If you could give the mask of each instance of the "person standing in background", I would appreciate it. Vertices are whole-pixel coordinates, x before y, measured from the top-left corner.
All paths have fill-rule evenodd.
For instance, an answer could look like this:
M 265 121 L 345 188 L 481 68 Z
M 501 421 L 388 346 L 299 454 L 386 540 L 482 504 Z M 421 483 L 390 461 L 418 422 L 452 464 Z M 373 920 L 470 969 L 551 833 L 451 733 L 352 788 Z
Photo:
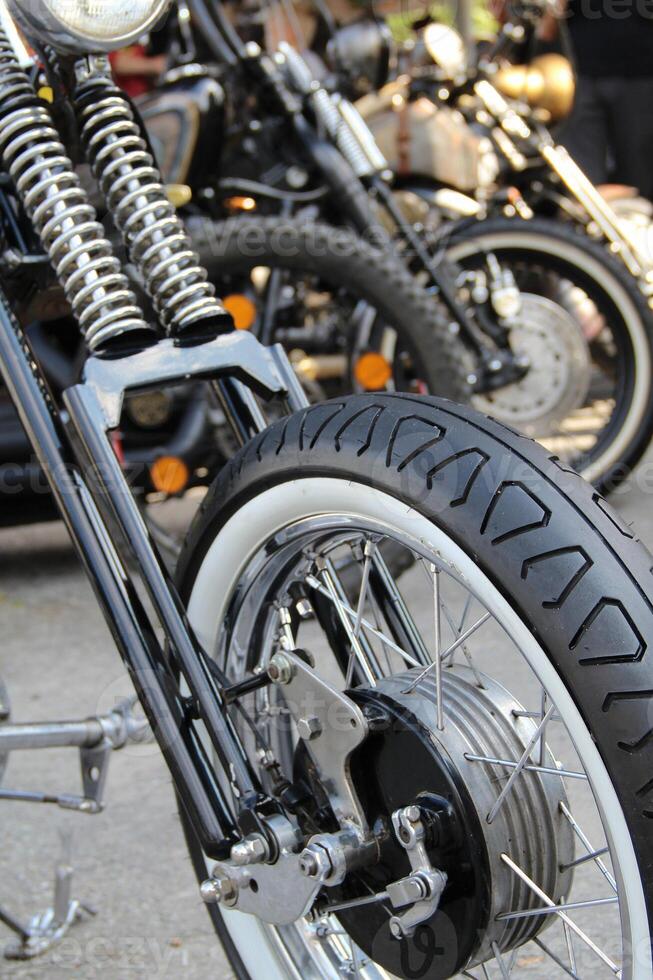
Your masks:
M 595 185 L 613 183 L 635 187 L 643 197 L 653 199 L 653 0 L 568 0 L 561 15 L 567 23 L 575 57 L 577 82 L 574 108 L 560 135 L 560 140 Z M 545 38 L 555 30 L 552 18 L 542 26 Z

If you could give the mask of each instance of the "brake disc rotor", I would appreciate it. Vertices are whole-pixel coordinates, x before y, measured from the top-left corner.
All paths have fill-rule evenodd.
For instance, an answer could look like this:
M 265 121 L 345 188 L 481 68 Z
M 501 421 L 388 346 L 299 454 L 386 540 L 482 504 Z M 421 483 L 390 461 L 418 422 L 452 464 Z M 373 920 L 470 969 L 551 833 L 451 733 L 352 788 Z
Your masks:
M 388 924 L 392 909 L 384 901 L 339 912 L 338 916 L 348 934 L 373 961 L 393 974 L 440 980 L 530 940 L 555 917 L 550 915 L 505 916 L 506 910 L 526 912 L 542 907 L 540 899 L 504 859 L 513 860 L 556 904 L 569 892 L 572 881 L 573 833 L 559 806 L 568 800 L 552 752 L 533 743 L 538 724 L 507 690 L 484 674 L 459 666 L 443 673 L 444 728 L 436 728 L 435 681 L 429 674 L 410 690 L 419 674 L 418 669 L 381 680 L 375 689 L 356 689 L 351 696 L 361 705 L 370 722 L 371 733 L 352 760 L 352 776 L 372 827 L 388 827 L 389 815 L 397 808 L 416 802 L 426 815 L 428 850 L 432 865 L 448 874 L 448 882 L 436 913 L 409 939 L 398 940 L 391 936 Z M 330 889 L 330 899 L 341 901 L 384 891 L 387 884 L 410 873 L 406 855 L 389 828 L 382 842 L 380 863 L 350 876 L 339 889 Z M 520 771 L 497 809 L 497 801 L 516 763 L 530 747 L 533 757 L 537 752 L 540 766 Z
M 522 306 L 517 325 L 510 330 L 510 341 L 514 353 L 528 357 L 531 366 L 523 379 L 499 389 L 491 394 L 474 396 L 473 403 L 476 408 L 537 438 L 555 433 L 570 414 L 584 404 L 589 390 L 592 366 L 589 349 L 579 324 L 568 311 L 548 298 L 526 292 L 521 294 Z

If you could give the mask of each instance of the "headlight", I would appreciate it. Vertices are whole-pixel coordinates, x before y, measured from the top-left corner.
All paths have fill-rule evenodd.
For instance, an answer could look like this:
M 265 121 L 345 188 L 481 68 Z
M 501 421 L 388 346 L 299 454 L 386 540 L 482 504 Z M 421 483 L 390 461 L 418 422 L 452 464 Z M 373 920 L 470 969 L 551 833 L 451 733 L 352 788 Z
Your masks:
M 423 67 L 432 61 L 438 67 L 440 75 L 443 81 L 458 81 L 464 78 L 468 68 L 467 55 L 462 37 L 454 29 L 442 24 L 433 22 L 426 26 L 420 33 L 413 52 L 412 62 Z
M 30 39 L 49 43 L 59 51 L 79 54 L 110 51 L 130 44 L 154 26 L 170 4 L 171 0 L 9 0 L 10 11 Z
M 345 73 L 353 87 L 355 96 L 359 96 L 371 90 L 376 91 L 387 82 L 395 52 L 392 34 L 388 26 L 382 21 L 363 19 L 339 28 L 327 45 L 327 56 L 332 68 Z

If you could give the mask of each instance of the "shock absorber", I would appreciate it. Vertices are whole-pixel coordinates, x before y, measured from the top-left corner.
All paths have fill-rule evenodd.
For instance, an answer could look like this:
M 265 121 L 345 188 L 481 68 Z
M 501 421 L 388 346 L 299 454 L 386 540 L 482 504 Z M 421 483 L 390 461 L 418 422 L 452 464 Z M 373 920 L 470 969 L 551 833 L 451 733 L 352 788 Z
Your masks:
M 332 95 L 316 80 L 311 69 L 301 54 L 285 42 L 281 42 L 278 50 L 284 61 L 288 77 L 294 89 L 309 100 L 316 116 L 358 177 L 369 177 L 388 170 L 389 166 L 378 147 L 371 132 L 355 107 L 347 100 L 338 95 Z
M 108 60 L 100 56 L 91 56 L 77 63 L 75 101 L 84 148 L 105 199 L 106 205 L 122 236 L 131 260 L 139 271 L 162 325 L 172 335 L 198 337 L 230 330 L 232 325 L 231 317 L 218 302 L 174 208 L 167 198 L 146 140 L 129 102 L 112 80 Z
M 2 162 L 12 179 L 18 196 L 48 255 L 90 350 L 96 352 L 124 344 L 132 348 L 156 338 L 156 330 L 145 322 L 141 311 L 84 190 L 80 184 L 46 107 L 38 99 L 28 76 L 20 64 L 5 32 L 0 27 L 0 154 Z

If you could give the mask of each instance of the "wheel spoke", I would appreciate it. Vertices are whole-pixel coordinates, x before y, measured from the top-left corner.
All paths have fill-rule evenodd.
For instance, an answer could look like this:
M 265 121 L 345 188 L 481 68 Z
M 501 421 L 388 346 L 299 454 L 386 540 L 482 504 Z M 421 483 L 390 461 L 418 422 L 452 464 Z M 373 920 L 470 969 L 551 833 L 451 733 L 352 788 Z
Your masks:
M 461 649 L 469 667 L 473 671 L 477 685 L 480 689 L 484 689 L 481 677 L 473 661 L 471 653 L 465 643 Z M 454 635 L 460 635 L 460 629 L 455 626 L 452 615 L 447 608 L 446 604 L 443 604 L 443 609 L 445 617 Z
M 375 550 L 375 546 L 373 542 L 367 541 L 364 548 L 364 562 L 355 620 L 353 630 L 353 638 L 358 643 L 362 625 L 362 616 L 366 600 L 369 578 L 371 558 Z M 352 645 L 346 676 L 345 685 L 348 689 L 351 685 L 355 661 L 355 648 L 353 644 Z
M 547 775 L 554 775 L 563 777 L 587 780 L 587 774 L 571 770 L 559 769 L 551 767 L 545 767 L 533 764 L 526 764 L 522 766 L 522 771 L 535 772 Z M 510 768 L 515 769 L 519 766 L 518 762 L 491 757 L 474 755 L 465 753 L 465 757 L 468 761 L 472 761 L 498 765 Z
M 546 724 L 544 724 L 541 734 L 539 748 L 539 766 L 544 767 L 546 759 Z M 541 718 L 544 718 L 547 710 L 547 692 L 542 688 L 541 699 Z
M 422 666 L 432 663 L 432 658 L 421 634 L 411 614 L 393 575 L 387 566 L 381 549 L 377 548 L 373 558 L 371 578 L 371 592 L 374 594 L 386 624 L 397 644 L 409 651 L 411 656 Z
M 403 658 L 410 666 L 415 667 L 421 666 L 417 661 L 388 637 L 383 631 L 379 630 L 366 618 L 362 616 L 361 621 L 363 627 L 383 644 Z M 327 590 L 321 582 L 312 575 L 308 575 L 305 580 L 309 586 L 331 600 L 336 606 L 340 613 L 350 620 L 356 621 L 356 613 L 345 601 L 340 599 L 333 593 Z
M 537 937 L 532 941 L 548 956 L 567 974 L 575 980 L 580 980 L 574 966 L 570 969 L 556 954 Z
M 575 954 L 573 946 L 573 937 L 567 923 L 563 921 L 563 927 L 569 960 L 570 966 L 570 971 L 572 975 L 576 976 L 576 965 Z M 562 896 L 562 902 L 565 903 L 565 896 Z
M 523 910 L 518 910 L 511 912 L 501 913 L 496 916 L 496 920 L 507 920 L 529 918 L 544 915 L 554 914 L 560 911 L 566 911 L 595 906 L 601 906 L 611 904 L 616 904 L 619 899 L 615 896 L 611 896 L 603 898 L 548 906 L 544 908 Z
M 618 891 L 615 879 L 599 856 L 596 856 L 596 851 L 589 839 L 573 816 L 571 812 L 564 802 L 560 800 L 560 807 L 561 811 L 570 824 L 576 835 L 587 849 L 588 853 L 593 855 L 593 859 L 600 871 L 611 886 L 615 893 Z
M 530 754 L 538 740 L 540 738 L 548 720 L 555 710 L 555 706 L 551 705 L 544 717 L 532 735 L 519 761 L 516 765 L 507 782 L 486 818 L 487 822 L 491 824 L 502 806 L 504 802 L 527 763 Z
M 491 946 L 503 980 L 510 980 L 510 971 L 504 962 L 497 943 L 493 942 Z
M 609 854 L 609 849 L 607 846 L 596 851 L 591 852 L 572 861 L 565 864 L 560 865 L 560 870 L 565 871 L 571 868 L 576 867 L 595 860 L 605 854 Z
M 436 725 L 439 732 L 444 730 L 444 721 L 442 687 L 441 633 L 441 610 L 439 568 L 433 563 L 431 569 L 433 588 L 434 626 L 434 649 L 436 696 Z
M 442 653 L 441 660 L 443 663 L 447 659 L 461 646 L 465 643 L 467 639 L 481 627 L 491 618 L 491 614 L 487 612 L 478 620 Z M 421 681 L 430 671 L 435 669 L 435 663 L 432 663 L 422 671 L 402 693 L 406 694 L 411 693 L 418 686 Z
M 555 914 L 563 920 L 569 927 L 601 960 L 615 975 L 620 975 L 620 970 L 614 963 L 574 921 L 570 919 L 564 911 L 555 910 Z M 500 857 L 511 869 L 548 907 L 555 906 L 554 901 L 505 853 Z

